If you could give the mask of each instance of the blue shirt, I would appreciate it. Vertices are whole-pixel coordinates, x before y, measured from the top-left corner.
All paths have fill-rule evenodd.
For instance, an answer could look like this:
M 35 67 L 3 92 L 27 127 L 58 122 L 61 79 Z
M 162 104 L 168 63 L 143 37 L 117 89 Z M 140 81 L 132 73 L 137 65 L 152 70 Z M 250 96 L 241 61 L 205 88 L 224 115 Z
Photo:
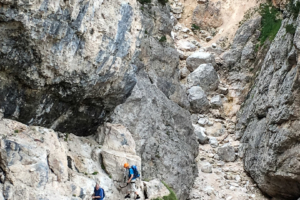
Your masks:
M 130 178 L 132 174 L 133 176 L 134 177 L 130 180 L 135 180 L 134 176 L 134 172 L 132 168 L 129 168 L 129 178 Z
M 96 198 L 96 200 L 103 200 L 103 195 L 104 197 L 103 190 L 102 188 L 99 188 L 97 191 L 96 188 L 94 188 L 94 196 L 99 196 L 102 198 Z

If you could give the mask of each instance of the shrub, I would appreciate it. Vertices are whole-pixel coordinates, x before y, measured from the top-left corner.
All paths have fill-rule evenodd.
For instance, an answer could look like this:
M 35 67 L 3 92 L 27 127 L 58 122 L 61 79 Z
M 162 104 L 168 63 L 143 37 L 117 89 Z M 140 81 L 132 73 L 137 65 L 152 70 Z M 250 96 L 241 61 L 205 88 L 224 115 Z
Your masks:
M 159 42 L 164 43 L 162 42 L 166 42 L 167 39 L 166 36 L 162 36 L 159 40 Z
M 91 174 L 93 175 L 97 175 L 99 173 L 96 171 Z
M 194 24 L 192 24 L 191 29 L 194 30 L 200 30 L 200 27 Z
M 296 28 L 291 24 L 290 24 L 286 25 L 285 29 L 286 27 L 286 32 L 291 34 L 294 35 L 296 31 Z
M 260 38 L 260 43 L 263 44 L 268 39 L 271 41 L 273 41 L 277 33 L 280 28 L 281 24 L 281 19 L 279 19 L 277 18 L 279 13 L 279 11 L 274 7 L 269 4 L 261 4 L 260 7 L 260 13 L 262 17 L 261 26 L 262 26 Z
M 167 0 L 158 0 L 159 3 L 163 5 L 164 5 L 169 1 Z
M 151 0 L 138 0 L 141 4 L 150 3 L 151 3 Z

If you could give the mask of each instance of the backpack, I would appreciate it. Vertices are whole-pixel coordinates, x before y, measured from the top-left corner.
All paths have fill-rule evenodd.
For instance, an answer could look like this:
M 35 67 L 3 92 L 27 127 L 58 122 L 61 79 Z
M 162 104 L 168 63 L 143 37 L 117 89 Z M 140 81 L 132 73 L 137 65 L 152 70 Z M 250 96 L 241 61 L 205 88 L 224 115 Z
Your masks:
M 105 196 L 105 193 L 103 188 L 99 188 L 102 189 L 103 193 L 103 197 L 102 198 L 106 197 Z
M 130 168 L 132 168 L 134 174 L 133 178 L 135 179 L 140 177 L 140 175 L 136 166 L 134 165 Z

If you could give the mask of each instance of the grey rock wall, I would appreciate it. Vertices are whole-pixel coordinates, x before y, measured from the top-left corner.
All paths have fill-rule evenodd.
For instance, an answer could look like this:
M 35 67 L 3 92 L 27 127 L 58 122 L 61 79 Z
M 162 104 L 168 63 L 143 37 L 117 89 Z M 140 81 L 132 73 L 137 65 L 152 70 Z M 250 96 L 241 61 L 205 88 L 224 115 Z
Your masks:
M 300 19 L 295 20 L 295 22 L 292 17 L 284 19 L 280 30 L 272 43 L 268 52 L 265 57 L 261 70 L 238 116 L 238 123 L 236 127 L 236 137 L 241 139 L 240 156 L 244 157 L 244 165 L 245 169 L 257 183 L 261 190 L 268 195 L 280 199 L 296 199 L 300 196 L 299 157 L 299 116 L 299 49 L 299 37 L 300 29 L 299 27 Z M 285 26 L 288 24 L 294 24 L 297 29 L 295 35 L 286 32 Z

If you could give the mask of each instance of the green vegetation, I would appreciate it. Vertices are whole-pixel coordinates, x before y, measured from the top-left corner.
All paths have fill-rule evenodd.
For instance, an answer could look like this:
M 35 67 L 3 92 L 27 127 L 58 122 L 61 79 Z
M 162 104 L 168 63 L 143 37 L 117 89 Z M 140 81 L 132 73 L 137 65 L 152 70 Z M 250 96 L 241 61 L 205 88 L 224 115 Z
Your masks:
M 97 175 L 99 173 L 96 171 L 91 174 L 93 175 Z
M 19 130 L 14 130 L 14 133 L 19 133 Z
M 298 0 L 295 5 L 294 3 L 294 0 L 290 0 L 289 4 L 288 5 L 288 9 L 292 14 L 295 20 L 295 17 L 296 19 L 298 15 L 300 10 L 300 3 Z
M 286 32 L 291 34 L 294 35 L 296 31 L 296 28 L 291 24 L 290 24 L 286 25 L 285 29 L 286 27 Z
M 65 141 L 67 142 L 68 141 L 69 133 L 66 133 L 64 140 Z
M 142 4 L 151 3 L 151 0 L 137 0 Z
M 158 0 L 159 3 L 163 5 L 164 5 L 169 1 L 167 0 Z
M 282 20 L 278 18 L 279 13 L 278 9 L 277 9 L 269 4 L 261 4 L 260 7 L 260 13 L 262 17 L 261 26 L 262 26 L 260 38 L 260 43 L 262 46 L 267 39 L 271 41 L 273 41 L 279 29 L 280 29 L 281 23 Z
M 153 200 L 178 200 L 175 193 L 174 192 L 166 183 L 162 181 L 162 182 L 169 191 L 171 193 L 167 196 L 162 197 L 164 198 L 157 198 Z
M 166 36 L 162 36 L 159 40 L 159 42 L 161 42 L 162 43 L 167 41 L 167 40 Z
M 191 28 L 193 31 L 200 30 L 200 27 L 194 24 L 192 24 Z
M 87 177 L 88 173 L 87 172 L 84 173 Z
M 73 194 L 73 197 L 76 197 L 76 194 Z

